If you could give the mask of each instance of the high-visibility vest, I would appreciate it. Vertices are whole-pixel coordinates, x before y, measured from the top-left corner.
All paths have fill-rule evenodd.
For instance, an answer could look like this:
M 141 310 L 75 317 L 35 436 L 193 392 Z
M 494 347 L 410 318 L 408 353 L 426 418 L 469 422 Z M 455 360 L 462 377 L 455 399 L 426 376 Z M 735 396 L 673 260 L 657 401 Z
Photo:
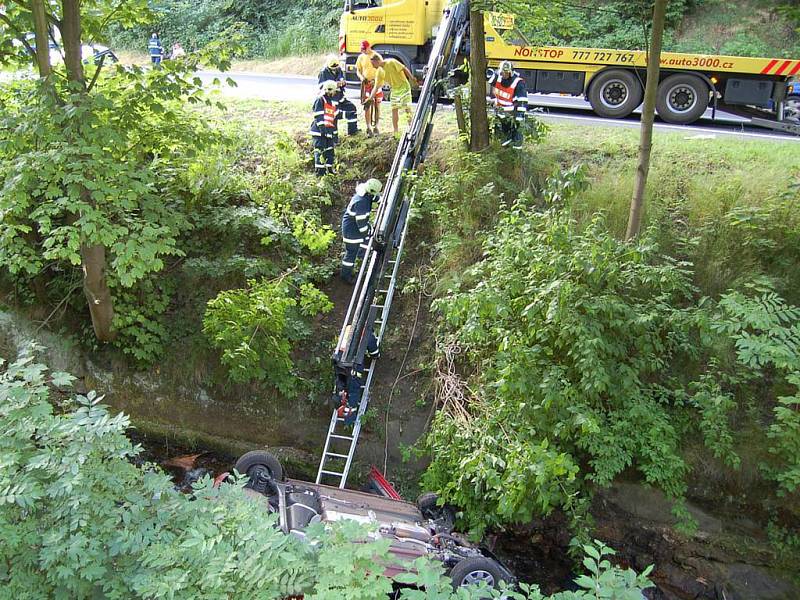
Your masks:
M 337 110 L 334 104 L 323 97 L 324 107 L 324 125 L 327 127 L 336 128 L 336 116 Z
M 516 77 L 509 86 L 504 86 L 500 77 L 499 77 L 494 81 L 493 90 L 498 106 L 506 108 L 513 108 L 514 104 L 515 92 L 517 85 L 521 82 L 521 77 Z

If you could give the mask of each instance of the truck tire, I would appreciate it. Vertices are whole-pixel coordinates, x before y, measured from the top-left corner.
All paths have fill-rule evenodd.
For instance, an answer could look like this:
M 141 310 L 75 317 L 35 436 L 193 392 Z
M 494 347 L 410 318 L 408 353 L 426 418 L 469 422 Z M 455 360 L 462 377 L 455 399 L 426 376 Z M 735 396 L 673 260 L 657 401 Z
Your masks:
M 594 77 L 590 85 L 588 96 L 591 105 L 595 113 L 603 117 L 612 118 L 623 118 L 628 116 L 641 104 L 643 96 L 643 89 L 639 80 L 633 72 L 617 69 L 603 71 Z
M 501 581 L 506 581 L 507 577 L 503 568 L 493 559 L 486 557 L 472 557 L 463 559 L 452 568 L 450 575 L 453 588 L 456 589 L 478 584 L 484 582 L 490 588 L 497 588 Z
M 252 478 L 257 470 L 266 470 L 268 476 L 275 481 L 282 481 L 284 475 L 282 466 L 276 457 L 268 452 L 261 450 L 257 450 L 248 452 L 240 457 L 235 464 L 235 470 L 242 474 Z
M 800 95 L 791 95 L 786 98 L 785 102 L 786 112 L 786 119 L 791 121 L 800 122 Z
M 696 75 L 686 74 L 673 74 L 664 79 L 660 84 L 657 91 L 656 106 L 658 115 L 666 122 L 676 124 L 689 124 L 694 122 L 702 116 L 708 107 L 710 90 L 708 84 Z

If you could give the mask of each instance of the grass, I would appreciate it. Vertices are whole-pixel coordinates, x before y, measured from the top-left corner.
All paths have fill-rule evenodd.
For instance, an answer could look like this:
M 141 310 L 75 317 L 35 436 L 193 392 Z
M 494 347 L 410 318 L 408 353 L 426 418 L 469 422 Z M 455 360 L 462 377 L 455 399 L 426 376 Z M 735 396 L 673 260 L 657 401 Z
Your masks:
M 261 73 L 316 76 L 324 63 L 326 53 L 318 52 L 304 55 L 267 59 L 236 60 L 232 63 L 230 71 L 236 72 Z M 146 65 L 150 63 L 150 58 L 146 53 L 126 50 L 122 50 L 115 52 L 123 65 Z
M 800 284 L 794 274 L 800 255 L 794 244 L 800 243 L 800 208 L 790 190 L 800 179 L 800 154 L 792 142 L 740 139 L 732 137 L 713 139 L 691 139 L 680 133 L 656 132 L 645 204 L 644 225 L 654 228 L 664 250 L 678 258 L 693 262 L 696 267 L 696 283 L 704 293 L 715 296 L 731 285 L 760 273 L 767 273 L 776 278 L 781 289 L 794 302 L 800 301 Z M 625 234 L 638 150 L 638 130 L 630 129 L 555 125 L 544 143 L 536 152 L 540 177 L 550 171 L 577 163 L 585 164 L 591 186 L 573 202 L 573 216 L 585 224 L 599 212 L 604 213 L 610 231 L 621 238 Z

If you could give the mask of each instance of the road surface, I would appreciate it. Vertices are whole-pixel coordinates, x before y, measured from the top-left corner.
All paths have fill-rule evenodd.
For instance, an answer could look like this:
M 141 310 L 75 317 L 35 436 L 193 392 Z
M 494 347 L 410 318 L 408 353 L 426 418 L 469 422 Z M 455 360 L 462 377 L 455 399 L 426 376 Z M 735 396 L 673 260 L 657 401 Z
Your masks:
M 222 91 L 226 95 L 243 98 L 252 98 L 276 101 L 293 101 L 306 102 L 310 106 L 319 90 L 315 77 L 274 74 L 201 72 L 200 77 L 209 85 L 215 77 L 224 80 L 228 76 L 238 84 L 234 89 L 223 85 Z M 712 112 L 710 108 L 702 119 L 690 126 L 674 125 L 656 121 L 656 130 L 682 132 L 692 137 L 731 136 L 747 139 L 766 139 L 788 142 L 800 142 L 800 137 L 751 126 L 747 124 L 747 119 L 722 111 L 717 111 L 716 120 L 711 120 Z M 531 94 L 529 98 L 532 106 L 542 108 L 540 116 L 544 121 L 557 122 L 568 122 L 580 125 L 639 128 L 638 116 L 620 120 L 599 117 L 592 112 L 589 103 L 581 98 L 568 96 Z M 358 98 L 357 90 L 348 90 L 348 96 L 354 99 Z

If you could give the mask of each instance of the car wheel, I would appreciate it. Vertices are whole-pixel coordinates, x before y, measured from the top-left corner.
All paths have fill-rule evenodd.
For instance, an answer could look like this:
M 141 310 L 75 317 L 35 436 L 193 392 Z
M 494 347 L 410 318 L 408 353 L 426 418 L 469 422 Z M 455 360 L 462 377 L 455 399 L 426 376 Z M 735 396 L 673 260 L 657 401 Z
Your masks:
M 656 107 L 658 115 L 666 122 L 676 124 L 689 124 L 694 122 L 702 116 L 708 107 L 710 90 L 707 83 L 697 76 L 686 74 L 675 74 L 664 79 L 657 88 Z
M 235 466 L 235 470 L 242 474 L 246 475 L 252 479 L 260 471 L 265 471 L 267 476 L 275 481 L 279 481 L 283 480 L 284 475 L 282 466 L 276 457 L 267 451 L 257 450 L 246 453 L 237 460 Z
M 634 73 L 625 70 L 611 69 L 600 73 L 593 78 L 589 90 L 589 101 L 595 113 L 601 116 L 611 118 L 623 118 L 628 116 L 642 103 L 643 91 L 642 85 Z
M 435 518 L 433 515 L 441 508 L 437 505 L 439 496 L 434 492 L 428 492 L 420 494 L 416 501 L 417 506 L 425 518 Z
M 488 557 L 473 557 L 464 559 L 455 565 L 452 569 L 450 574 L 452 583 L 454 589 L 484 583 L 490 588 L 497 588 L 501 581 L 506 581 L 505 571 L 498 562 Z
M 455 525 L 456 511 L 452 506 L 445 504 L 443 507 L 438 505 L 439 495 L 433 492 L 427 492 L 420 495 L 417 499 L 416 504 L 424 518 L 436 521 L 442 526 L 448 529 L 452 529 Z

